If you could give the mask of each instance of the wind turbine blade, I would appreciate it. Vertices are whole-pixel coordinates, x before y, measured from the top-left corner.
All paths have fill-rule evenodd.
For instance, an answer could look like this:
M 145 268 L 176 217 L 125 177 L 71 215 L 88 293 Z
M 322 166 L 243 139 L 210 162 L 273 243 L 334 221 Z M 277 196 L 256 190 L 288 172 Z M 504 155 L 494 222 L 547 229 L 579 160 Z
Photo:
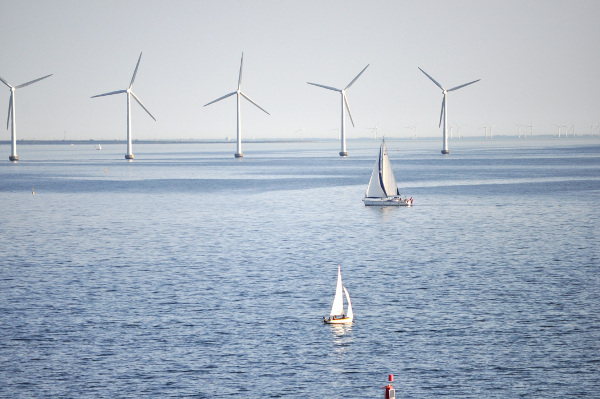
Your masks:
M 439 83 L 428 74 L 425 71 L 419 67 L 418 66 L 419 70 L 420 70 L 442 90 L 445 90 Z
M 441 108 L 440 119 L 439 126 L 437 127 L 441 127 L 442 118 L 445 111 L 445 97 L 444 95 L 442 102 Z
M 205 106 L 212 104 L 226 98 L 231 96 L 237 93 L 237 91 L 233 91 L 235 92 L 230 93 L 219 98 L 215 100 L 204 105 Z
M 7 131 L 9 127 L 10 118 L 11 120 L 11 115 L 13 99 L 13 94 L 11 90 L 11 96 L 10 96 L 8 112 L 7 123 Z
M 26 83 L 24 83 L 15 87 L 16 89 L 25 87 L 39 81 L 48 77 L 52 76 L 52 74 L 45 76 L 31 81 Z
M 131 91 L 130 93 L 142 108 L 156 121 L 156 120 L 146 107 L 142 104 L 141 100 Z
M 320 87 L 331 90 L 339 92 L 343 91 L 342 90 L 328 86 L 323 85 L 309 82 L 307 82 L 308 84 Z
M 344 93 L 343 97 L 345 105 L 351 120 L 353 126 L 354 128 L 354 124 L 352 116 L 350 110 L 346 95 Z
M 269 115 L 271 114 L 265 110 L 261 107 L 255 102 L 242 92 L 240 90 L 240 93 L 243 97 L 249 101 L 257 107 Z
M 242 80 L 242 76 L 243 58 L 243 51 L 242 53 L 240 67 L 239 75 L 238 86 L 238 90 L 240 89 Z
M 139 65 L 141 60 L 142 52 L 141 52 L 137 62 L 136 67 L 133 74 L 131 82 L 129 88 L 130 88 L 130 90 L 133 85 L 138 69 Z
M 368 64 L 352 81 L 348 84 L 344 90 L 347 90 L 361 75 L 368 67 L 371 64 Z
M 117 90 L 119 91 L 115 91 L 98 95 L 92 96 L 91 98 L 99 97 L 104 96 L 112 95 L 116 94 L 125 93 L 128 91 L 126 90 Z
M 10 88 L 13 88 L 13 86 L 11 85 L 5 80 L 1 77 L 0 76 L 0 81 L 1 81 Z
M 448 90 L 448 92 L 456 90 L 469 85 L 477 82 L 481 80 L 482 79 L 478 79 L 476 80 L 471 82 L 455 87 Z

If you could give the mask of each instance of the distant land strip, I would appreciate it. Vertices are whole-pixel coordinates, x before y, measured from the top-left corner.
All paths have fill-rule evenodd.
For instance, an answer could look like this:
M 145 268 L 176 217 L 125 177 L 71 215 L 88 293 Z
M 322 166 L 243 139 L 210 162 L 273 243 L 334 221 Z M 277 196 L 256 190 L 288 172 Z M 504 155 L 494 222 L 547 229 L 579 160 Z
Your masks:
M 85 144 L 123 144 L 127 142 L 126 140 L 101 140 L 97 139 L 79 140 L 48 140 L 25 139 L 16 141 L 20 144 L 42 144 L 46 145 Z M 235 143 L 234 139 L 230 141 L 225 140 L 209 139 L 162 139 L 160 140 L 133 140 L 134 143 L 139 144 L 188 144 L 192 143 L 199 144 L 212 144 L 216 143 L 221 144 Z M 254 143 L 298 143 L 315 142 L 318 140 L 306 140 L 262 139 L 244 141 L 245 144 Z M 10 144 L 11 140 L 1 140 L 0 144 Z

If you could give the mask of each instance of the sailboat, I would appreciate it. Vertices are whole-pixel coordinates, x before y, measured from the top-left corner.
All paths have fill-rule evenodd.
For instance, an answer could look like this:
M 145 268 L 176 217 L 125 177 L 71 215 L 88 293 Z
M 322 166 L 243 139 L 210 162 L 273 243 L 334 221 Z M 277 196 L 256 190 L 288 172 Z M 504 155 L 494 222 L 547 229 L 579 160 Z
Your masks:
M 399 193 L 397 185 L 387 151 L 384 140 L 382 140 L 379 155 L 374 167 L 372 173 L 366 193 L 363 199 L 365 206 L 412 206 L 413 199 L 402 198 Z
M 342 284 L 341 267 L 338 265 L 338 273 L 336 290 L 329 318 L 322 317 L 325 324 L 340 324 L 351 323 L 353 320 L 353 313 L 352 306 L 349 294 L 347 290 Z M 345 295 L 347 303 L 347 312 L 344 314 L 343 297 L 342 290 Z

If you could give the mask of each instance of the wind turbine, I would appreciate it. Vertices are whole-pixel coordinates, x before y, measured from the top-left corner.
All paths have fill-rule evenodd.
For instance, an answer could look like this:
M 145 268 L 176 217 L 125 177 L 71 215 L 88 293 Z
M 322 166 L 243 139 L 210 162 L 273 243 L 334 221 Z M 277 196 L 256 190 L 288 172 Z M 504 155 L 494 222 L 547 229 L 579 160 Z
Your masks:
M 407 126 L 403 128 L 410 129 L 412 133 L 411 139 L 417 139 L 417 127 L 415 126 Z
M 556 127 L 557 127 L 558 134 L 558 138 L 562 137 L 561 136 L 561 129 L 563 126 L 555 124 L 552 124 Z
M 443 145 L 442 154 L 449 154 L 447 133 L 448 129 L 447 122 L 447 93 L 453 91 L 457 90 L 461 88 L 477 82 L 482 79 L 478 79 L 474 81 L 457 86 L 447 90 L 440 84 L 422 69 L 419 67 L 420 70 L 441 89 L 443 93 L 443 97 L 441 109 L 440 120 L 439 126 L 441 126 L 442 116 L 444 121 L 443 136 Z
M 11 129 L 11 154 L 9 157 L 9 161 L 18 161 L 19 158 L 16 152 L 16 133 L 15 110 L 15 93 L 16 89 L 19 89 L 27 86 L 46 78 L 52 76 L 52 74 L 45 76 L 28 82 L 17 86 L 10 85 L 7 81 L 0 77 L 0 81 L 1 81 L 10 89 L 11 93 L 9 103 L 7 123 L 7 130 L 10 123 Z
M 332 87 L 314 83 L 308 82 L 308 84 L 324 88 L 330 90 L 339 92 L 341 95 L 341 150 L 339 153 L 339 155 L 344 157 L 348 155 L 346 148 L 345 121 L 345 109 L 347 110 L 351 120 L 353 127 L 354 124 L 349 107 L 346 95 L 346 89 L 347 91 L 367 68 L 368 68 L 369 64 L 343 89 L 339 89 Z
M 488 127 L 489 129 L 489 137 L 491 140 L 493 137 L 493 131 L 492 133 L 493 126 L 486 126 L 488 125 L 484 126 L 481 128 L 485 129 L 485 139 L 487 139 L 488 137 Z
M 529 126 L 525 126 L 528 127 L 530 130 L 531 138 L 533 138 L 533 127 L 535 126 L 531 125 L 527 125 Z
M 131 95 L 135 99 L 142 108 L 156 121 L 154 117 L 142 103 L 140 99 L 136 96 L 132 90 L 132 88 L 138 69 L 141 60 L 142 54 L 141 52 L 130 84 L 128 88 L 124 90 L 120 90 L 102 94 L 93 96 L 91 98 L 99 97 L 117 94 L 126 93 L 127 95 L 127 152 L 124 158 L 130 160 L 134 158 L 132 151 L 132 144 L 131 111 Z
M 375 127 L 371 128 L 368 128 L 368 130 L 371 130 L 374 134 L 374 139 L 377 140 L 378 136 L 378 127 L 376 123 Z
M 458 137 L 458 139 L 461 139 L 460 129 L 466 126 L 467 125 L 461 125 L 455 124 L 456 130 Z
M 267 111 L 260 106 L 241 91 L 242 72 L 243 62 L 243 53 L 242 53 L 239 73 L 238 86 L 236 91 L 232 92 L 204 105 L 205 106 L 215 103 L 221 100 L 229 97 L 233 95 L 237 95 L 237 151 L 234 157 L 239 158 L 243 157 L 241 137 L 241 111 L 240 107 L 241 97 L 243 97 L 264 112 L 270 115 Z

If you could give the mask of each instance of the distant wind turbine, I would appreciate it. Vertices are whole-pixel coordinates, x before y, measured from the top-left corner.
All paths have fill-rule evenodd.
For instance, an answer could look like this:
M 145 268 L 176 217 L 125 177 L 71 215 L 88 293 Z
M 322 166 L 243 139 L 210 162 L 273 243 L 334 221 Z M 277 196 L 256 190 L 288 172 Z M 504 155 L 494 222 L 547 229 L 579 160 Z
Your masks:
M 10 89 L 11 93 L 9 103 L 7 123 L 7 130 L 11 124 L 11 154 L 9 157 L 9 161 L 18 161 L 19 159 L 16 150 L 16 133 L 15 110 L 15 93 L 16 89 L 19 89 L 27 86 L 46 78 L 52 76 L 52 74 L 39 78 L 17 86 L 13 86 L 7 82 L 7 81 L 0 77 L 0 81 L 1 81 Z
M 514 123 L 517 128 L 518 133 L 518 137 L 520 140 L 521 136 L 521 128 L 525 127 L 524 126 L 517 123 Z
M 417 137 L 417 127 L 415 126 L 407 126 L 403 128 L 410 129 L 412 133 L 411 139 L 416 139 Z
M 347 110 L 351 120 L 353 127 L 354 124 L 349 107 L 346 95 L 346 92 L 369 66 L 368 64 L 344 89 L 339 89 L 332 87 L 314 83 L 308 82 L 308 84 L 324 88 L 330 90 L 339 92 L 341 95 L 341 150 L 338 154 L 343 157 L 348 155 L 346 148 L 345 121 L 345 110 Z
M 558 138 L 560 138 L 561 130 L 562 126 L 561 125 L 553 124 L 556 128 L 557 127 Z
M 460 129 L 466 126 L 463 125 L 463 126 L 456 124 L 455 123 L 456 130 L 458 137 L 458 139 L 461 139 Z
M 132 139 L 131 116 L 131 100 L 131 95 L 145 111 L 156 121 L 154 117 L 142 103 L 140 99 L 136 96 L 132 90 L 132 88 L 138 69 L 141 60 L 142 54 L 141 52 L 132 78 L 129 86 L 127 89 L 115 91 L 98 95 L 90 97 L 93 98 L 117 94 L 126 93 L 127 95 L 127 152 L 124 158 L 129 160 L 134 158 L 132 151 Z
M 488 127 L 489 129 L 489 137 L 491 140 L 493 137 L 493 131 L 492 133 L 493 126 L 486 126 L 488 125 L 484 126 L 483 125 L 482 129 L 485 129 L 485 139 L 487 139 L 488 137 Z
M 448 132 L 447 119 L 447 93 L 453 91 L 457 90 L 461 88 L 477 82 L 482 79 L 478 79 L 474 81 L 457 86 L 447 90 L 440 84 L 422 69 L 419 66 L 419 70 L 420 70 L 442 90 L 443 94 L 443 98 L 441 108 L 440 121 L 439 125 L 441 126 L 442 116 L 444 121 L 443 136 L 443 145 L 442 154 L 449 154 L 447 132 Z
M 204 105 L 205 106 L 215 103 L 221 100 L 229 97 L 233 95 L 237 95 L 237 151 L 234 157 L 239 158 L 243 157 L 241 137 L 241 110 L 240 105 L 241 97 L 243 97 L 264 112 L 270 115 L 266 110 L 261 107 L 241 91 L 242 72 L 243 62 L 243 54 L 242 52 L 237 90 L 221 97 L 215 100 Z
M 374 139 L 377 140 L 378 136 L 378 127 L 376 123 L 375 127 L 371 128 L 368 128 L 368 130 L 371 130 L 374 134 Z

